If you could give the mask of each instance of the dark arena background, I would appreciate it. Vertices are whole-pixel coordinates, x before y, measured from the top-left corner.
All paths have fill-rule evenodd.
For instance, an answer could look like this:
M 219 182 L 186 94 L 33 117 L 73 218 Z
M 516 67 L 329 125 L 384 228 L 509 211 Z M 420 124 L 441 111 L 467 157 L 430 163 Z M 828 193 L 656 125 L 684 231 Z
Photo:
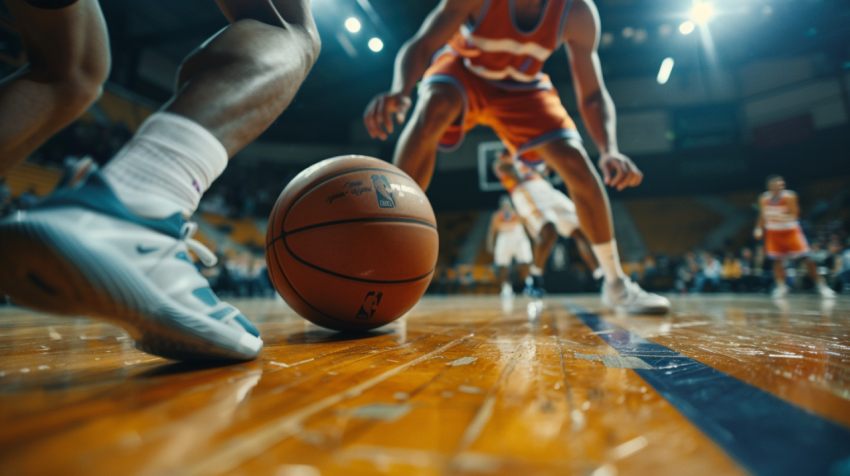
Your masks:
M 330 157 L 359 153 L 391 162 L 401 126 L 385 141 L 369 138 L 362 115 L 371 98 L 390 86 L 395 55 L 438 2 L 434 0 L 311 0 L 322 41 L 322 53 L 289 107 L 263 134 L 235 156 L 199 203 L 196 238 L 220 258 L 214 267 L 198 266 L 217 295 L 238 307 L 261 331 L 265 347 L 257 360 L 231 365 L 177 363 L 140 352 L 121 328 L 83 316 L 68 318 L 27 310 L 0 296 L 0 475 L 450 475 L 739 475 L 850 476 L 850 2 L 839 0 L 596 0 L 602 27 L 599 48 L 603 74 L 617 110 L 619 145 L 646 175 L 642 185 L 619 192 L 608 188 L 622 267 L 635 283 L 671 299 L 670 313 L 660 316 L 626 314 L 605 309 L 599 299 L 601 283 L 586 265 L 574 240 L 559 238 L 545 266 L 546 296 L 524 296 L 524 270 L 511 267 L 507 294 L 487 245 L 491 220 L 505 191 L 490 170 L 499 138 L 487 127 L 475 127 L 453 153 L 440 152 L 427 196 L 435 212 L 439 237 L 439 259 L 425 297 L 400 320 L 365 334 L 336 333 L 307 322 L 286 305 L 271 285 L 264 256 L 269 215 L 281 191 L 302 169 Z M 22 213 L 51 193 L 66 169 L 88 159 L 105 166 L 143 122 L 172 96 L 180 61 L 229 22 L 211 0 L 100 0 L 110 39 L 112 66 L 101 96 L 80 119 L 58 133 L 0 180 L 0 218 Z M 812 280 L 802 260 L 785 262 L 789 295 L 775 298 L 774 265 L 753 233 L 767 176 L 778 173 L 799 197 L 800 219 L 819 278 Z M 582 123 L 567 56 L 561 48 L 543 66 L 578 127 L 594 165 L 599 154 Z M 0 0 L 0 77 L 7 77 L 28 62 L 12 13 Z M 819 281 L 836 292 L 830 299 L 817 294 Z

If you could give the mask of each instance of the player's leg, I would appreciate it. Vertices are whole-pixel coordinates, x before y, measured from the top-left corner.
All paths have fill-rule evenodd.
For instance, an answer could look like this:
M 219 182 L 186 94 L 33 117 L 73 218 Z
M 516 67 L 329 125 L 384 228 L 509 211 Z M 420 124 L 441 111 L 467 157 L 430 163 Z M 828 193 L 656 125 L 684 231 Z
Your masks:
M 786 281 L 787 277 L 784 265 L 784 260 L 778 259 L 773 260 L 773 270 L 775 282 L 775 287 L 772 293 L 772 297 L 780 298 L 786 296 L 789 292 Z
M 503 233 L 499 233 L 496 237 L 493 250 L 494 260 L 494 265 L 499 268 L 499 272 L 501 288 L 504 291 L 509 281 L 509 268 L 512 256 L 506 246 L 505 237 Z
M 235 17 L 235 22 L 207 41 L 184 61 L 179 71 L 176 94 L 159 113 L 145 123 L 131 142 L 140 145 L 134 149 L 129 146 L 117 155 L 103 171 L 108 181 L 124 204 L 134 211 L 145 216 L 162 218 L 179 211 L 188 217 L 197 207 L 201 195 L 224 169 L 228 159 L 263 132 L 279 115 L 290 102 L 309 71 L 318 54 L 319 42 L 308 4 L 305 0 L 300 11 L 288 12 L 288 16 L 274 24 L 274 18 L 264 9 L 249 12 L 262 20 Z M 161 141 L 162 134 L 169 134 L 178 141 L 182 141 L 182 127 L 202 126 L 196 131 L 203 135 L 211 134 L 216 140 L 208 154 L 188 151 L 176 159 L 173 154 L 147 153 L 144 143 L 149 136 Z M 270 8 L 269 1 L 255 2 Z M 158 197 L 158 203 L 152 203 L 151 196 Z
M 818 272 L 816 263 L 809 257 L 804 257 L 803 259 L 809 275 L 812 280 L 815 284 L 816 289 L 821 296 L 827 298 L 835 297 L 835 292 L 831 289 L 829 287 L 824 277 L 819 275 Z
M 538 154 L 543 157 L 549 167 L 556 171 L 566 183 L 570 196 L 574 202 L 581 229 L 587 237 L 605 275 L 605 283 L 603 287 L 603 301 L 611 307 L 621 307 L 632 313 L 663 313 L 669 311 L 669 300 L 663 297 L 645 292 L 627 278 L 621 267 L 613 229 L 613 222 L 608 197 L 600 178 L 581 143 L 573 139 L 559 139 L 544 144 L 535 149 Z
M 79 0 L 33 1 L 34 6 L 25 0 L 5 0 L 13 16 L 28 57 L 28 65 L 0 82 L 0 176 L 4 176 L 10 168 L 24 159 L 50 137 L 79 117 L 99 96 L 110 67 L 109 46 L 106 28 L 98 2 L 94 0 Z
M 594 279 L 600 279 L 602 276 L 602 271 L 596 258 L 592 251 L 590 243 L 582 231 L 577 227 L 570 236 L 576 244 L 579 254 L 584 262 L 585 262 L 593 274 Z
M 558 238 L 558 233 L 555 224 L 551 222 L 546 222 L 542 228 L 533 249 L 534 253 L 534 267 L 542 272 L 554 246 L 557 242 Z M 535 272 L 534 268 L 531 272 Z
M 532 296 L 542 296 L 544 293 L 544 277 L 545 267 L 552 250 L 558 239 L 558 233 L 554 223 L 546 221 L 542 226 L 532 248 L 533 252 L 533 259 L 531 264 L 528 268 L 528 278 L 525 293 Z
M 450 125 L 459 118 L 463 110 L 463 95 L 456 86 L 446 83 L 428 83 L 420 89 L 418 101 L 413 114 L 401 134 L 395 151 L 393 163 L 413 178 L 423 190 L 427 190 L 433 174 L 439 140 Z
M 215 260 L 213 255 L 190 237 L 196 228 L 181 219 L 193 213 L 203 192 L 223 170 L 229 157 L 253 139 L 278 116 L 291 99 L 315 59 L 319 46 L 307 0 L 283 3 L 288 9 L 274 10 L 272 3 L 260 2 L 268 8 L 251 10 L 260 19 L 240 18 L 201 47 L 184 63 L 176 96 L 160 111 L 147 120 L 128 144 L 101 173 L 92 171 L 82 185 L 58 191 L 29 214 L 0 223 L 0 239 L 15 240 L 22 258 L 8 256 L 15 279 L 0 280 L 0 287 L 9 288 L 13 300 L 58 313 L 88 314 L 112 319 L 128 328 L 141 349 L 160 355 L 183 360 L 214 359 L 248 359 L 256 356 L 262 345 L 256 330 L 235 307 L 219 301 L 187 256 L 190 248 L 208 265 Z M 41 273 L 36 258 L 50 261 L 57 273 Z M 277 16 L 268 16 L 269 7 Z

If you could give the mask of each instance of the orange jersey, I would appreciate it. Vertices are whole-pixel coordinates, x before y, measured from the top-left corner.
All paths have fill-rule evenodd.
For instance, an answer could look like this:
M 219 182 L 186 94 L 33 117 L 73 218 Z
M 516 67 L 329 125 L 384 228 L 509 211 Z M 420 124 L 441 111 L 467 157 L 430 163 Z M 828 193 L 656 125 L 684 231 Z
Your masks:
M 522 183 L 533 180 L 543 180 L 542 175 L 523 162 L 519 161 L 514 161 L 514 163 L 509 165 L 514 169 L 515 174 L 508 173 L 501 169 L 498 162 L 494 166 L 494 172 L 509 193 L 513 193 L 517 186 Z
M 493 220 L 494 220 L 494 229 L 500 233 L 505 232 L 511 232 L 515 230 L 519 224 L 519 218 L 514 210 L 500 210 L 495 213 Z
M 541 163 L 542 159 L 535 148 L 552 141 L 566 139 L 581 141 L 581 137 L 563 105 L 549 78 L 541 70 L 543 63 L 559 45 L 572 0 L 547 0 L 536 27 L 528 31 L 521 31 L 516 25 L 513 0 L 487 0 L 476 20 L 463 25 L 446 46 L 437 52 L 421 83 L 423 89 L 434 83 L 449 84 L 459 89 L 463 98 L 463 111 L 456 121 L 445 130 L 439 142 L 440 150 L 446 152 L 454 150 L 460 146 L 466 132 L 478 125 L 490 126 L 515 157 L 532 164 Z
M 762 195 L 761 202 L 765 230 L 789 230 L 798 227 L 799 225 L 796 215 L 792 214 L 789 205 L 789 197 L 793 196 L 793 192 L 782 190 L 774 199 L 769 192 Z
M 808 255 L 810 251 L 808 243 L 797 218 L 790 208 L 789 202 L 793 192 L 783 190 L 776 197 L 772 197 L 770 193 L 766 193 L 761 197 L 762 215 L 764 220 L 765 236 L 765 251 L 767 256 L 773 259 L 793 259 Z
M 470 22 L 465 23 L 449 42 L 448 46 L 463 58 L 463 65 L 479 77 L 493 81 L 502 81 L 526 83 L 548 81 L 548 77 L 542 73 L 543 64 L 561 43 L 561 39 L 571 0 L 545 0 L 543 10 L 537 25 L 529 30 L 522 30 L 517 24 L 513 0 L 487 0 L 474 23 Z

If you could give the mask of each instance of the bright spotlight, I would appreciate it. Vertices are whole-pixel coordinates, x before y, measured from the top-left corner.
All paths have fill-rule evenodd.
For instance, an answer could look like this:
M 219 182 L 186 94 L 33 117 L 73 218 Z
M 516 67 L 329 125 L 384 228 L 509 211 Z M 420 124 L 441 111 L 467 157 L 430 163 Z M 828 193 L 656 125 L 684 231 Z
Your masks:
M 687 35 L 691 33 L 695 30 L 695 24 L 691 21 L 686 21 L 680 25 L 679 30 L 683 35 Z
M 378 52 L 382 50 L 384 45 L 382 41 L 379 38 L 375 37 L 369 40 L 368 45 L 370 49 L 374 52 Z
M 667 83 L 670 77 L 675 63 L 673 58 L 669 57 L 664 59 L 661 65 L 657 78 L 657 82 L 662 85 Z
M 713 7 L 709 2 L 702 1 L 695 2 L 691 12 L 691 17 L 696 23 L 701 24 L 706 24 L 714 15 L 714 11 Z
M 361 28 L 361 24 L 359 20 L 353 17 L 351 17 L 346 20 L 344 24 L 346 28 L 349 32 L 354 33 L 358 32 Z

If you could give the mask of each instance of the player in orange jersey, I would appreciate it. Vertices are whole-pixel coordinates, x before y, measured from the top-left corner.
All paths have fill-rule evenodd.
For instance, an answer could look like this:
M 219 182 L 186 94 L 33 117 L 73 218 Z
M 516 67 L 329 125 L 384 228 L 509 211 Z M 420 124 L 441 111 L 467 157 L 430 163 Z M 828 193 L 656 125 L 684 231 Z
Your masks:
M 597 52 L 600 29 L 598 13 L 592 0 L 441 0 L 415 35 L 399 51 L 391 90 L 377 95 L 367 107 L 363 119 L 370 134 L 385 140 L 394 128 L 393 121 L 403 123 L 412 103 L 409 94 L 422 77 L 419 102 L 397 145 L 393 162 L 409 174 L 425 189 L 431 181 L 438 147 L 447 150 L 458 146 L 465 132 L 479 124 L 491 126 L 515 157 L 531 164 L 545 163 L 563 178 L 575 203 L 579 221 L 605 274 L 602 296 L 604 304 L 634 313 L 665 313 L 670 309 L 667 298 L 647 293 L 625 276 L 620 265 L 607 195 L 576 130 L 548 76 L 542 72 L 543 63 L 560 45 L 566 45 L 576 86 L 579 107 L 587 128 L 601 153 L 599 163 L 605 183 L 620 190 L 639 185 L 644 177 L 634 163 L 617 149 L 615 108 L 603 81 Z
M 530 241 L 523 227 L 519 217 L 513 207 L 510 197 L 504 195 L 500 200 L 500 208 L 493 215 L 488 236 L 487 249 L 494 254 L 494 264 L 500 268 L 501 292 L 504 297 L 512 296 L 513 291 L 510 283 L 508 270 L 511 264 L 512 260 L 516 260 L 520 277 L 525 278 L 528 274 L 528 268 L 533 259 L 533 254 Z
M 529 295 L 537 297 L 542 296 L 545 292 L 543 288 L 543 275 L 546 263 L 559 235 L 568 238 L 573 238 L 582 257 L 597 279 L 602 277 L 602 272 L 592 252 L 589 242 L 579 228 L 579 223 L 574 203 L 565 195 L 550 184 L 541 174 L 521 161 L 515 160 L 508 150 L 503 150 L 494 164 L 494 172 L 508 191 L 519 215 L 524 223 L 529 234 L 535 240 L 534 249 L 534 262 L 529 271 L 530 279 L 525 292 Z
M 783 177 L 771 174 L 766 181 L 768 190 L 759 197 L 760 213 L 754 233 L 756 239 L 764 238 L 766 255 L 774 261 L 774 273 L 776 285 L 772 295 L 778 298 L 786 296 L 788 292 L 784 263 L 786 259 L 803 259 L 811 278 L 816 284 L 817 290 L 822 297 L 833 298 L 836 294 L 828 286 L 823 277 L 818 275 L 816 265 L 808 256 L 810 249 L 799 222 L 800 208 L 797 194 L 787 189 Z

